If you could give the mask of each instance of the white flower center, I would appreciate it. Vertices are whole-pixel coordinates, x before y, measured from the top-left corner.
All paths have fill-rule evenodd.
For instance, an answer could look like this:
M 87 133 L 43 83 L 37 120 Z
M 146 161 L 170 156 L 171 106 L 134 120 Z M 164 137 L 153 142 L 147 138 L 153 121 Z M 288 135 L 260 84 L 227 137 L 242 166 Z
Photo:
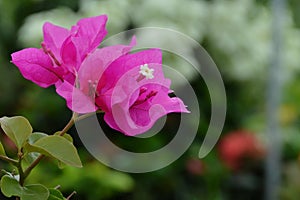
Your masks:
M 149 68 L 148 65 L 149 64 L 145 64 L 140 66 L 140 71 L 138 72 L 147 78 L 145 79 L 153 79 L 154 77 L 153 72 L 154 74 L 154 69 Z

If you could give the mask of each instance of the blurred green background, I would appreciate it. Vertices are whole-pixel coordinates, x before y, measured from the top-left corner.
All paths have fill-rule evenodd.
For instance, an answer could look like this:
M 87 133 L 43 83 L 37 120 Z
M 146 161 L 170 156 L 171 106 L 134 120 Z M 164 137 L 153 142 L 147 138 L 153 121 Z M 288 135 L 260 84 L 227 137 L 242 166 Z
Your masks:
M 198 95 L 201 111 L 201 119 L 196 139 L 186 153 L 170 166 L 154 172 L 142 174 L 129 174 L 116 171 L 103 165 L 90 156 L 81 143 L 74 128 L 70 132 L 74 138 L 84 164 L 82 169 L 67 167 L 61 170 L 46 159 L 32 174 L 30 182 L 38 181 L 50 187 L 61 185 L 61 189 L 66 196 L 74 191 L 78 192 L 72 199 L 93 200 L 111 200 L 116 199 L 129 200 L 153 200 L 160 199 L 169 200 L 218 199 L 241 200 L 263 199 L 265 178 L 264 163 L 266 152 L 266 121 L 265 112 L 267 71 L 270 64 L 271 44 L 271 28 L 272 18 L 269 0 L 117 0 L 4 0 L 0 1 L 0 116 L 22 115 L 28 118 L 36 131 L 52 133 L 63 128 L 72 114 L 66 107 L 65 101 L 56 94 L 54 87 L 43 89 L 24 79 L 15 66 L 10 63 L 10 53 L 26 47 L 38 47 L 42 39 L 42 25 L 46 20 L 59 25 L 69 27 L 82 17 L 107 14 L 109 19 L 107 26 L 110 36 L 135 27 L 155 26 L 173 29 L 188 35 L 200 43 L 208 52 L 216 63 L 222 75 L 226 89 L 228 103 L 227 116 L 223 133 L 217 145 L 207 157 L 200 160 L 197 155 L 206 132 L 210 117 L 210 98 L 204 82 L 200 77 L 195 77 L 189 70 L 185 70 L 185 76 L 188 77 Z M 300 167 L 299 163 L 300 141 L 300 92 L 299 88 L 300 82 L 300 1 L 289 0 L 284 18 L 283 67 L 280 77 L 283 84 L 282 102 L 278 111 L 280 120 L 283 145 L 280 198 L 284 200 L 300 200 Z M 146 152 L 150 150 L 158 149 L 168 143 L 174 136 L 171 128 L 151 139 L 132 139 L 113 132 L 111 137 L 116 144 L 136 152 Z M 171 55 L 165 55 L 164 60 L 167 65 L 187 69 L 186 63 Z M 169 120 L 176 122 L 176 115 L 169 115 Z M 14 147 L 8 144 L 6 148 L 13 153 Z M 7 140 L 1 133 L 1 140 L 7 144 Z M 0 168 L 6 168 L 6 164 L 0 161 Z M 0 199 L 6 199 L 1 195 Z

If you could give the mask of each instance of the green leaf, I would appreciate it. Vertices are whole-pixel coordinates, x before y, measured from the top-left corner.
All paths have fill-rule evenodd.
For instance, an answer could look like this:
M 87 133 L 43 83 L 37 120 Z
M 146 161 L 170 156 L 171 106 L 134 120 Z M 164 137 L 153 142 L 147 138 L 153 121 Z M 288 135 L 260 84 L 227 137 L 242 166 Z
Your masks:
M 35 143 L 35 142 L 44 137 L 49 136 L 47 134 L 40 132 L 35 132 L 31 134 L 28 139 L 28 143 L 31 144 Z
M 58 160 L 58 163 L 57 164 L 59 169 L 64 169 L 67 165 L 62 162 Z
M 0 155 L 5 156 L 6 156 L 5 150 L 1 142 L 0 143 Z
M 21 196 L 23 188 L 21 187 L 16 179 L 11 176 L 7 175 L 4 175 L 1 179 L 1 190 L 3 194 L 7 197 L 17 196 Z
M 30 164 L 31 163 L 35 160 L 37 159 L 40 154 L 40 153 L 35 152 L 27 153 L 30 152 L 31 147 L 30 145 L 34 143 L 38 140 L 44 137 L 49 136 L 47 134 L 39 132 L 35 132 L 31 134 L 28 139 L 28 143 L 25 144 L 24 149 L 26 154 L 25 154 L 24 158 L 26 162 Z
M 73 143 L 73 139 L 72 136 L 66 133 L 61 137 L 63 137 L 67 139 L 67 140 Z M 60 169 L 64 169 L 66 166 L 66 164 L 62 163 L 64 162 L 58 161 L 58 166 Z M 59 131 L 54 134 L 55 135 L 60 135 L 61 133 L 61 131 Z
M 28 185 L 24 187 L 23 188 L 21 196 L 20 195 L 21 200 L 48 200 L 49 194 L 49 193 L 48 189 L 44 186 L 40 184 L 31 184 L 33 185 Z
M 23 158 L 24 158 L 25 164 L 30 165 L 32 163 L 39 157 L 40 153 L 32 152 L 30 153 L 25 154 Z
M 40 184 L 36 184 L 28 185 L 24 187 L 20 186 L 19 182 L 14 178 L 13 177 L 8 175 L 4 175 L 1 180 L 1 190 L 3 194 L 7 197 L 18 196 L 22 200 L 48 200 L 49 194 L 49 193 L 48 189 L 44 186 Z
M 25 143 L 27 139 L 32 132 L 32 128 L 28 120 L 25 118 L 21 116 L 17 116 L 13 117 L 4 117 L 0 118 L 0 123 L 1 127 L 7 136 L 14 142 L 18 149 L 21 149 Z
M 67 140 L 73 143 L 73 140 L 72 136 L 66 133 L 61 137 L 63 137 L 67 139 Z M 60 135 L 61 131 L 59 131 L 54 134 L 55 135 Z
M 28 148 L 28 149 L 33 152 L 38 152 L 45 155 L 50 156 L 68 165 L 74 166 L 77 167 L 82 167 L 82 165 L 80 159 L 78 155 L 77 150 L 73 144 L 62 136 L 52 135 L 50 136 L 44 137 L 38 140 L 34 143 L 30 145 L 32 147 Z
M 48 200 L 63 200 L 65 199 L 61 192 L 57 189 L 51 189 L 53 188 L 49 189 L 50 194 Z

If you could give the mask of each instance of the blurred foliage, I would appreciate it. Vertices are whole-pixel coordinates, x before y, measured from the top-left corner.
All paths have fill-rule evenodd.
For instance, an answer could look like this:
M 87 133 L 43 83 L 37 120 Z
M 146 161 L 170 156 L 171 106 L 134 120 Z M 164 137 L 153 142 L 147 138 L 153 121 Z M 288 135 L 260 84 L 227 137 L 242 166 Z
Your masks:
M 54 0 L 50 1 L 42 0 L 0 0 L 0 116 L 25 115 L 38 131 L 53 133 L 63 127 L 72 113 L 66 108 L 64 100 L 55 93 L 54 88 L 43 89 L 24 79 L 13 65 L 9 63 L 11 53 L 25 47 L 38 46 L 42 39 L 42 24 L 47 21 L 68 27 L 82 17 L 104 14 L 109 14 L 108 28 L 110 36 L 131 28 L 147 26 L 157 26 L 169 28 L 185 33 L 195 39 L 209 52 L 221 72 L 226 87 L 228 107 L 223 136 L 232 131 L 242 129 L 251 131 L 260 142 L 268 141 L 265 137 L 265 88 L 271 48 L 271 17 L 270 2 L 266 0 L 154 0 Z M 61 171 L 46 161 L 32 174 L 32 181 L 40 181 L 53 187 L 61 183 L 61 189 L 66 195 L 76 190 L 78 194 L 73 199 L 111 199 L 152 200 L 156 199 L 175 200 L 211 199 L 215 200 L 224 199 L 262 199 L 264 178 L 263 161 L 250 160 L 237 171 L 229 170 L 220 158 L 217 147 L 207 157 L 201 160 L 197 158 L 198 150 L 202 143 L 210 118 L 210 99 L 204 80 L 188 72 L 185 72 L 198 96 L 201 110 L 201 118 L 198 134 L 189 150 L 173 164 L 159 171 L 143 174 L 126 174 L 107 168 L 91 158 L 82 146 L 74 129 L 70 132 L 75 138 L 76 145 L 81 148 L 84 165 L 83 169 L 66 168 Z M 300 136 L 300 104 L 299 75 L 300 69 L 299 57 L 300 47 L 300 0 L 288 0 L 284 27 L 284 68 L 281 73 L 283 88 L 282 105 L 279 111 L 284 144 L 283 155 L 283 169 L 282 200 L 294 200 L 300 198 L 299 168 Z M 107 127 L 107 134 L 111 140 L 122 148 L 138 152 L 144 152 L 160 148 L 171 140 L 176 132 L 174 125 L 178 122 L 175 115 L 170 115 L 167 120 L 169 125 L 165 127 L 163 133 L 151 138 L 128 138 L 120 134 L 115 134 Z M 185 71 L 189 66 L 172 55 L 166 55 L 164 59 L 168 65 L 178 67 L 179 71 Z
M 46 186 L 50 187 L 54 187 L 60 185 L 62 190 L 66 195 L 71 194 L 74 190 L 77 193 L 75 199 L 85 199 L 90 200 L 99 199 L 99 200 L 117 196 L 122 192 L 127 192 L 131 190 L 134 186 L 134 182 L 132 178 L 127 174 L 116 171 L 111 170 L 95 161 L 87 161 L 88 156 L 84 152 L 80 154 L 80 156 L 86 164 L 85 164 L 83 169 L 70 167 L 63 167 L 61 171 L 55 164 L 51 164 L 50 162 L 44 163 L 35 170 L 32 174 L 29 182 L 40 182 L 45 183 Z

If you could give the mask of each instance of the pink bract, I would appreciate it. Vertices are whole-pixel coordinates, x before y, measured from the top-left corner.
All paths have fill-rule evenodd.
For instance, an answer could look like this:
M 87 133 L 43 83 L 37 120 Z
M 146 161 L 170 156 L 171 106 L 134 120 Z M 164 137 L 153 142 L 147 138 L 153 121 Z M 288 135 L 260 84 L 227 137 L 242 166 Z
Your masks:
M 171 112 L 189 112 L 186 107 L 180 99 L 176 97 L 169 97 L 170 89 L 170 80 L 165 78 L 162 69 L 162 55 L 160 49 L 151 49 L 132 54 L 127 54 L 120 57 L 109 65 L 103 74 L 98 84 L 97 93 L 96 104 L 105 111 L 104 119 L 109 126 L 127 135 L 132 136 L 143 133 L 150 129 L 159 118 Z M 154 79 L 146 79 L 139 73 L 140 66 L 147 64 L 149 68 L 154 69 Z
M 124 45 L 120 45 L 110 46 L 98 49 L 89 55 L 84 61 L 80 67 L 76 80 L 72 83 L 66 81 L 62 83 L 58 86 L 56 90 L 59 95 L 66 99 L 68 107 L 75 112 L 83 114 L 93 112 L 101 108 L 95 105 L 94 101 L 97 94 L 96 90 L 97 88 L 98 82 L 106 68 L 115 60 L 121 56 L 127 54 L 136 43 L 135 37 L 133 37 L 132 41 L 129 46 Z
M 27 48 L 12 54 L 12 63 L 17 66 L 24 77 L 42 87 L 47 87 L 65 81 L 73 81 L 81 64 L 87 56 L 95 50 L 107 33 L 105 27 L 107 19 L 106 15 L 99 16 L 81 19 L 69 30 L 52 24 L 48 22 L 45 23 L 43 27 L 44 40 L 42 43 L 42 49 L 32 48 Z
M 30 80 L 36 84 L 40 86 L 45 88 L 50 86 L 59 81 L 62 77 L 64 73 L 64 71 L 62 68 L 56 67 L 53 65 L 52 61 L 48 55 L 43 52 L 43 50 L 34 48 L 28 48 L 23 50 L 16 52 L 12 54 L 12 61 L 19 69 L 24 78 Z

